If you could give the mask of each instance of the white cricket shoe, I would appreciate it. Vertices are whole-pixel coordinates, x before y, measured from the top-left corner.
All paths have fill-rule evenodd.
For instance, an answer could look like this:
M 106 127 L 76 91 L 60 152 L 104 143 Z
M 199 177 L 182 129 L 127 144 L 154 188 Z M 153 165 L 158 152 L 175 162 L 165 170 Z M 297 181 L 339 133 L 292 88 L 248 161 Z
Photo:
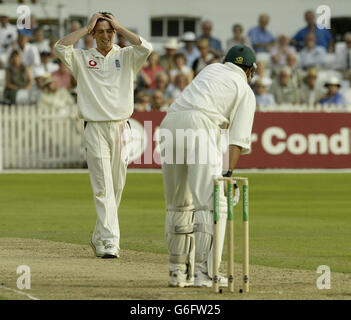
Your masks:
M 194 278 L 190 279 L 187 278 L 187 274 L 180 271 L 181 270 L 175 270 L 177 271 L 172 271 L 170 274 L 169 286 L 172 287 L 185 287 L 194 286 Z
M 105 252 L 104 251 L 104 246 L 102 245 L 94 244 L 92 240 L 90 243 L 90 245 L 96 257 L 101 257 L 103 256 Z
M 108 242 L 104 242 L 103 256 L 102 254 L 101 258 L 104 259 L 111 259 L 119 257 L 117 247 L 113 244 Z
M 212 278 L 209 277 L 208 274 L 205 273 L 199 270 L 197 271 L 195 271 L 194 278 L 195 278 L 194 285 L 196 287 L 212 287 L 213 283 Z M 222 287 L 226 287 L 228 286 L 228 282 L 227 278 L 221 275 L 219 275 L 219 286 Z

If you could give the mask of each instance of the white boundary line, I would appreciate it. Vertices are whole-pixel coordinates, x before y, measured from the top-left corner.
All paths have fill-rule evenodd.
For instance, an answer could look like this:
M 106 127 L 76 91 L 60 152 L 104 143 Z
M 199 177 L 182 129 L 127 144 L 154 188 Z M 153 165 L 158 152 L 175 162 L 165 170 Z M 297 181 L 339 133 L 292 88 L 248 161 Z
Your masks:
M 35 297 L 25 293 L 21 291 L 6 287 L 4 285 L 0 285 L 0 289 L 3 289 L 14 292 L 18 294 L 24 295 L 25 296 L 32 300 L 41 300 Z
M 351 173 L 351 168 L 344 169 L 239 169 L 235 170 L 235 173 L 242 174 L 305 174 L 318 174 L 322 173 L 327 174 L 340 174 Z M 88 169 L 29 169 L 25 170 L 21 169 L 7 169 L 0 172 L 3 174 L 88 174 Z M 159 174 L 163 173 L 161 169 L 140 169 L 132 168 L 128 169 L 128 173 Z

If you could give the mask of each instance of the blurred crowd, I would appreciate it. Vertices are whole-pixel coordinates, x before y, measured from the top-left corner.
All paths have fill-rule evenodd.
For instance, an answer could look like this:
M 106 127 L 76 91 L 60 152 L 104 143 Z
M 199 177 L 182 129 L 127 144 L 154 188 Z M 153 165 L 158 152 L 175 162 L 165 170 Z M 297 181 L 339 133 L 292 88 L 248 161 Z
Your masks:
M 186 32 L 179 38 L 169 38 L 160 52 L 154 51 L 135 78 L 135 111 L 148 111 L 152 110 L 165 111 L 197 74 L 208 64 L 221 62 L 227 51 L 234 45 L 244 44 L 253 48 L 257 56 L 257 71 L 250 84 L 256 96 L 257 105 L 261 108 L 284 104 L 322 105 L 332 104 L 342 109 L 351 104 L 351 33 L 346 33 L 343 37 L 343 41 L 335 42 L 329 30 L 317 28 L 313 11 L 304 12 L 306 25 L 297 30 L 295 35 L 273 34 L 269 28 L 270 17 L 262 13 L 258 18 L 257 25 L 245 31 L 242 25 L 235 23 L 232 28 L 232 36 L 224 44 L 213 35 L 214 26 L 211 21 L 203 21 L 201 25 L 201 34 Z M 17 30 L 16 26 L 9 24 L 9 17 L 1 12 L 0 21 L 0 104 L 41 104 L 59 108 L 76 103 L 76 83 L 69 71 L 54 55 L 53 46 L 58 39 L 53 38 L 37 25 L 35 18 L 31 17 L 31 29 Z M 96 47 L 95 41 L 90 34 L 76 43 L 75 47 L 86 50 Z M 118 36 L 115 43 L 122 48 L 129 45 L 122 36 Z M 72 32 L 82 27 L 78 21 L 72 21 L 68 32 Z

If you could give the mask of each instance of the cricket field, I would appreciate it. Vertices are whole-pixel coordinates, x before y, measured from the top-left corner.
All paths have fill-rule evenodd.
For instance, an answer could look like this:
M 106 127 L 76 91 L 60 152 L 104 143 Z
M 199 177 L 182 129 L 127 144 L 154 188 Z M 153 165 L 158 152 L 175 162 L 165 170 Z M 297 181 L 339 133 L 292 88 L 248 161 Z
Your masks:
M 165 210 L 162 175 L 157 173 L 129 173 L 119 212 L 121 235 L 121 259 L 106 260 L 95 258 L 89 244 L 96 218 L 89 178 L 87 172 L 80 174 L 0 174 L 0 299 L 212 299 L 351 299 L 351 199 L 350 195 L 351 173 L 301 174 L 240 174 L 249 178 L 250 260 L 250 293 L 240 295 L 241 281 L 241 237 L 242 229 L 241 204 L 234 208 L 235 224 L 235 294 L 230 294 L 224 290 L 222 295 L 212 293 L 211 288 L 168 288 L 168 258 L 164 232 Z M 20 290 L 17 286 L 17 268 L 22 265 L 29 266 L 31 290 Z M 330 289 L 318 289 L 318 283 L 328 287 L 327 283 L 317 279 L 327 274 L 317 272 L 318 266 L 329 266 L 330 272 Z M 225 272 L 226 249 L 221 270 Z

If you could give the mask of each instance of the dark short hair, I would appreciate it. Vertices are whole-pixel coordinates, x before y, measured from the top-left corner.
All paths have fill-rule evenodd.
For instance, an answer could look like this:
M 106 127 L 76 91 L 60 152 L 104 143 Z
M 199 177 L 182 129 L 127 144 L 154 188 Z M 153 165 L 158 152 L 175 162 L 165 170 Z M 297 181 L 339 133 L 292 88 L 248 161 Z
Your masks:
M 103 18 L 99 18 L 96 22 L 95 26 L 94 27 L 93 32 L 95 32 L 95 28 L 98 23 L 102 21 L 107 21 L 107 20 Z M 108 14 L 114 16 L 112 13 L 108 12 L 104 12 L 100 11 L 99 13 L 103 15 L 103 16 L 107 16 Z

